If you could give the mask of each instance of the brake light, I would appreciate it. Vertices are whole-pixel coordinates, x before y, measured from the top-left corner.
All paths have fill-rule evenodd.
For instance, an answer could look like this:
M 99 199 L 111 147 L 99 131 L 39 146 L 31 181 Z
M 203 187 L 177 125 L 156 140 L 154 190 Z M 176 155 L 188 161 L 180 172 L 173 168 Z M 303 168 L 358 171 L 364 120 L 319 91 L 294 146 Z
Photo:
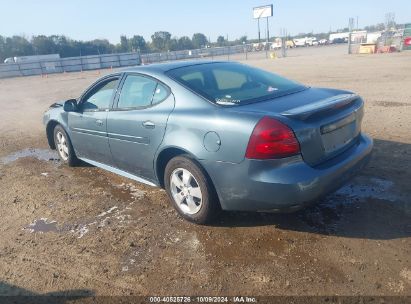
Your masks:
M 264 117 L 256 125 L 250 138 L 246 152 L 246 158 L 253 159 L 275 159 L 289 157 L 300 153 L 300 146 L 298 141 L 295 136 L 293 131 L 286 125 L 273 118 L 268 117 Z

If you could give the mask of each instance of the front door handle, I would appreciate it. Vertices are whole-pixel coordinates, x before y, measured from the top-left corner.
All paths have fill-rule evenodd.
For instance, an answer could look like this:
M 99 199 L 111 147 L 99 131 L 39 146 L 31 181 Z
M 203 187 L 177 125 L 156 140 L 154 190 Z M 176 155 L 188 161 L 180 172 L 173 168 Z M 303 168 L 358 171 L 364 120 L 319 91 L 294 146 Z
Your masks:
M 150 129 L 154 129 L 155 128 L 155 124 L 151 121 L 146 121 L 141 124 L 146 128 Z
M 98 119 L 95 121 L 98 126 L 102 126 L 103 125 L 103 121 L 99 119 Z

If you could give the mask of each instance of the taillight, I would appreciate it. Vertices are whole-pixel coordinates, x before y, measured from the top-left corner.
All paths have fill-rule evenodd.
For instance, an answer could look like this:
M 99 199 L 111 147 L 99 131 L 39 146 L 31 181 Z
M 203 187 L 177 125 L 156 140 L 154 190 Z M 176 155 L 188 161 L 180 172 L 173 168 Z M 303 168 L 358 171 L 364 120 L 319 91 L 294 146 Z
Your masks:
M 289 157 L 300 153 L 300 145 L 293 132 L 288 126 L 270 117 L 263 117 L 258 123 L 254 129 L 249 141 L 246 153 L 246 158 L 253 159 L 275 159 Z

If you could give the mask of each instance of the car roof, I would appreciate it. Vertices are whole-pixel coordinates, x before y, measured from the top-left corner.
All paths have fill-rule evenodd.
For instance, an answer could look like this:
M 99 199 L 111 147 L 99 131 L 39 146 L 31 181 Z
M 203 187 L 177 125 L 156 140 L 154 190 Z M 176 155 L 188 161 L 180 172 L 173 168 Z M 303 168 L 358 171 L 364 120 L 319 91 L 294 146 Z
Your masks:
M 173 62 L 161 63 L 151 64 L 138 66 L 122 69 L 122 72 L 149 72 L 164 73 L 171 70 L 180 68 L 185 67 L 199 65 L 217 63 L 227 63 L 227 61 L 221 61 L 199 60 L 191 60 L 189 61 L 177 61 Z

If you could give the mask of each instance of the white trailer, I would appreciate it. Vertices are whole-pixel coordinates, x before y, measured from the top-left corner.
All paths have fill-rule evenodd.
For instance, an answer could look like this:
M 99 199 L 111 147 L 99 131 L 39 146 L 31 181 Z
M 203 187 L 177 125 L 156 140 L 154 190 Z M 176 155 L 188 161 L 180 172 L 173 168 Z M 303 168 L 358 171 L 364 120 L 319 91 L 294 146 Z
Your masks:
M 293 39 L 294 43 L 296 47 L 302 47 L 307 45 L 307 38 L 295 38 L 297 39 Z
M 315 46 L 319 44 L 316 37 L 307 37 L 305 38 L 306 40 L 306 45 L 311 46 Z
M 271 49 L 281 49 L 282 47 L 282 39 L 280 38 L 275 38 L 273 43 L 271 45 Z
M 6 58 L 4 61 L 5 64 L 14 63 L 15 61 L 14 62 L 14 57 L 8 57 L 10 58 Z
M 367 33 L 366 39 L 367 39 L 366 43 L 371 44 L 376 44 L 382 35 L 382 32 L 380 31 L 378 32 Z

